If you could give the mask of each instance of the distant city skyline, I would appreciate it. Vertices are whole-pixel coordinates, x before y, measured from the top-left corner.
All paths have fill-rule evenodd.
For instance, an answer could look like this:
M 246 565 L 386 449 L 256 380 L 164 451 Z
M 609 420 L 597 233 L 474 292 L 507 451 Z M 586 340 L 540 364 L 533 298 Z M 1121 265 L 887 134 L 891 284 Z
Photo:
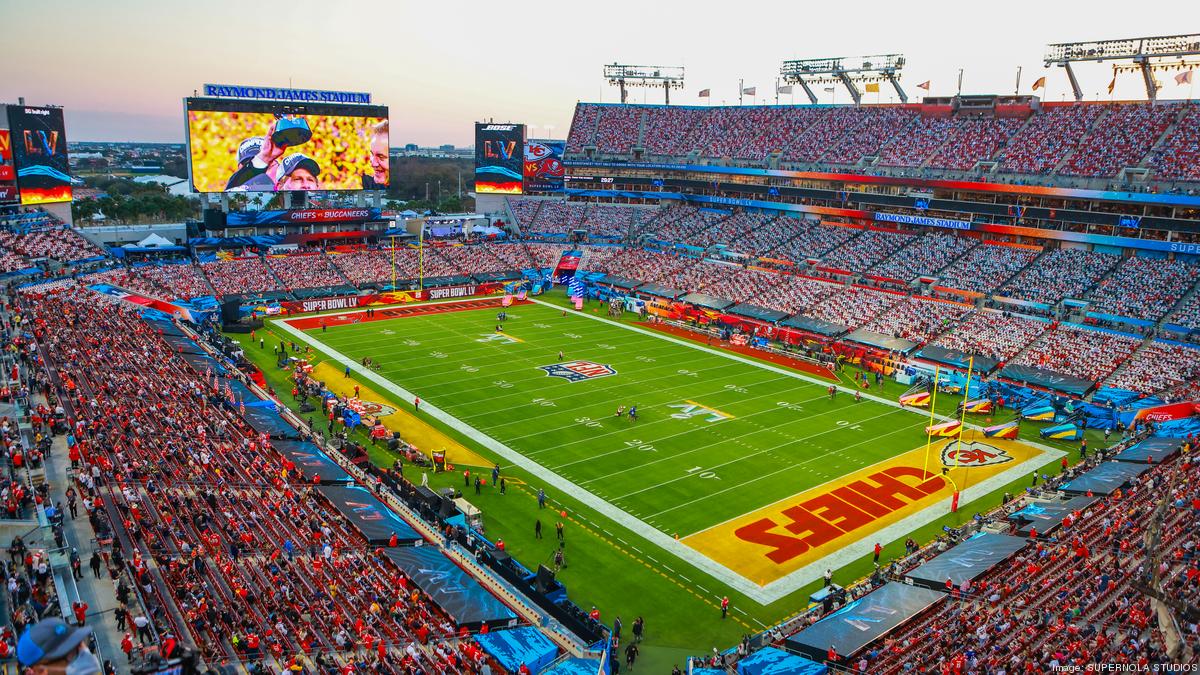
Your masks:
M 0 48 L 8 67 L 0 87 L 1 101 L 63 105 L 70 141 L 183 142 L 182 99 L 209 82 L 372 92 L 375 102 L 390 106 L 392 146 L 472 145 L 472 122 L 491 119 L 526 123 L 531 137 L 566 138 L 576 101 L 617 102 L 618 92 L 602 80 L 602 66 L 613 62 L 686 67 L 686 88 L 671 95 L 673 105 L 737 104 L 739 81 L 763 95 L 745 98 L 745 103 L 771 103 L 779 64 L 786 59 L 902 53 L 907 59 L 902 82 L 910 97 L 954 95 L 962 68 L 964 93 L 1012 94 L 1021 67 L 1020 94 L 1035 93 L 1048 101 L 1070 100 L 1069 85 L 1061 68 L 1044 69 L 1041 60 L 1046 43 L 1175 34 L 1200 30 L 1196 25 L 1178 26 L 1179 18 L 1193 15 L 1191 4 L 1172 0 L 1142 12 L 1114 2 L 1007 2 L 999 12 L 983 12 L 976 6 L 941 1 L 908 3 L 860 2 L 845 16 L 797 3 L 750 1 L 735 4 L 696 2 L 637 3 L 618 0 L 595 6 L 534 1 L 503 9 L 460 0 L 423 4 L 347 0 L 335 6 L 313 0 L 295 0 L 285 5 L 210 0 L 200 4 L 140 0 L 98 3 L 69 0 L 53 3 L 0 0 L 8 25 L 39 28 L 9 31 Z M 1077 69 L 1087 99 L 1144 99 L 1140 74 L 1122 73 L 1110 97 L 1111 64 L 1090 64 Z M 1178 85 L 1164 74 L 1161 99 L 1193 98 L 1192 85 Z M 630 102 L 662 103 L 662 90 L 632 90 Z M 894 98 L 886 84 L 879 94 L 865 94 L 864 103 L 885 103 Z M 840 87 L 832 95 L 816 87 L 824 103 L 849 101 Z M 1031 93 L 1032 82 L 1045 75 L 1047 88 Z M 784 95 L 779 103 L 799 103 L 804 96 Z M 700 89 L 711 89 L 709 99 L 698 98 Z M 928 94 L 915 85 L 930 81 Z

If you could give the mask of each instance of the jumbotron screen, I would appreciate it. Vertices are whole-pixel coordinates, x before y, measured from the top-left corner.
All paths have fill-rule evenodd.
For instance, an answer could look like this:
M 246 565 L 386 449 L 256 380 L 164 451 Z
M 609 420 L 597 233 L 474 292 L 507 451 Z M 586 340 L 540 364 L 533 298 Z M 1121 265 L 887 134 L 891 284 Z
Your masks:
M 186 104 L 191 180 L 194 191 L 202 193 L 238 192 L 383 190 L 389 186 L 389 120 L 387 106 L 308 104 L 287 104 L 224 99 L 188 98 Z
M 523 185 L 525 126 L 521 124 L 508 124 L 476 123 L 475 130 L 475 193 L 513 194 L 518 195 L 523 193 Z
M 7 110 L 10 129 L 10 139 L 21 203 L 25 205 L 32 205 L 72 201 L 72 192 L 63 109 L 57 108 L 17 105 L 9 105 Z

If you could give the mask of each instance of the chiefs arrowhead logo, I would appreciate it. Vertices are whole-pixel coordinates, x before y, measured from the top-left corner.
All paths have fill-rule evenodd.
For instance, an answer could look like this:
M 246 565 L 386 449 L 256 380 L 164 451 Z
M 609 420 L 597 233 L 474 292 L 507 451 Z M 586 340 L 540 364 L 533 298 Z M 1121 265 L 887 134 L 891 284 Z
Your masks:
M 1002 449 L 995 446 L 977 441 L 962 442 L 954 441 L 943 447 L 941 455 L 942 465 L 949 467 L 962 467 L 967 468 L 988 466 L 1010 462 L 1014 459 Z

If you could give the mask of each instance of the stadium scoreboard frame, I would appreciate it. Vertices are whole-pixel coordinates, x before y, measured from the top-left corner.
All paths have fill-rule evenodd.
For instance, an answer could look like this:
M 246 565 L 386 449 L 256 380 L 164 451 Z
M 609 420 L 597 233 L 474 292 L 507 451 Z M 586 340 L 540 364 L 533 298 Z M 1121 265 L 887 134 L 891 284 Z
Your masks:
M 382 191 L 390 187 L 390 171 L 387 158 L 390 154 L 390 117 L 388 105 L 376 104 L 307 102 L 223 97 L 184 97 L 184 126 L 189 184 L 194 192 L 201 194 L 220 194 L 235 192 L 336 191 Z M 274 119 L 269 128 L 259 124 L 285 143 L 282 155 L 262 173 L 266 178 L 236 184 L 234 175 L 244 166 L 242 154 L 253 157 L 251 138 L 265 139 L 266 133 L 216 139 L 222 144 L 218 151 L 228 166 L 216 176 L 212 167 L 198 168 L 198 156 L 210 151 L 195 144 L 207 142 L 198 137 L 195 113 L 236 116 L 257 116 L 262 120 Z M 350 131 L 362 137 L 365 147 L 352 156 L 345 152 L 326 152 L 324 158 L 312 158 L 305 154 L 305 144 L 324 140 L 307 120 L 360 120 Z M 271 171 L 292 173 L 309 166 L 323 173 L 311 183 L 282 186 L 270 178 Z M 378 180 L 379 171 L 372 172 L 371 157 L 374 153 L 371 148 L 377 135 L 383 138 L 382 181 Z M 330 134 L 325 138 L 337 138 L 340 143 L 345 136 Z M 294 155 L 303 155 L 303 159 L 288 161 Z

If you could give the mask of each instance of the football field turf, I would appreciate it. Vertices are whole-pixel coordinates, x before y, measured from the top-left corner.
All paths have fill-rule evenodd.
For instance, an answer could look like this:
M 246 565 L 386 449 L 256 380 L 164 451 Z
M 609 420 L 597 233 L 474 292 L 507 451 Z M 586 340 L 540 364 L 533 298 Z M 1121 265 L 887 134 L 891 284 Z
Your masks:
M 786 596 L 825 571 L 868 551 L 883 527 L 894 526 L 887 542 L 925 523 L 910 521 L 954 492 L 945 478 L 926 479 L 923 464 L 934 474 L 943 466 L 954 467 L 947 479 L 983 494 L 1055 458 L 1047 450 L 1012 442 L 967 443 L 961 460 L 950 462 L 942 452 L 951 439 L 934 442 L 931 461 L 926 454 L 928 414 L 904 409 L 870 394 L 859 403 L 845 390 L 830 398 L 826 383 L 813 376 L 692 343 L 625 322 L 614 322 L 548 305 L 531 303 L 508 308 L 502 332 L 496 332 L 498 307 L 422 313 L 367 321 L 361 312 L 327 315 L 324 330 L 308 318 L 283 328 L 351 367 L 354 375 L 406 402 L 419 395 L 425 411 L 502 457 L 505 472 L 512 463 L 526 470 L 529 489 L 545 488 L 552 498 L 563 491 L 664 550 L 764 604 Z M 638 409 L 637 420 L 615 415 L 619 406 Z M 359 366 L 365 356 L 381 364 L 374 372 Z

